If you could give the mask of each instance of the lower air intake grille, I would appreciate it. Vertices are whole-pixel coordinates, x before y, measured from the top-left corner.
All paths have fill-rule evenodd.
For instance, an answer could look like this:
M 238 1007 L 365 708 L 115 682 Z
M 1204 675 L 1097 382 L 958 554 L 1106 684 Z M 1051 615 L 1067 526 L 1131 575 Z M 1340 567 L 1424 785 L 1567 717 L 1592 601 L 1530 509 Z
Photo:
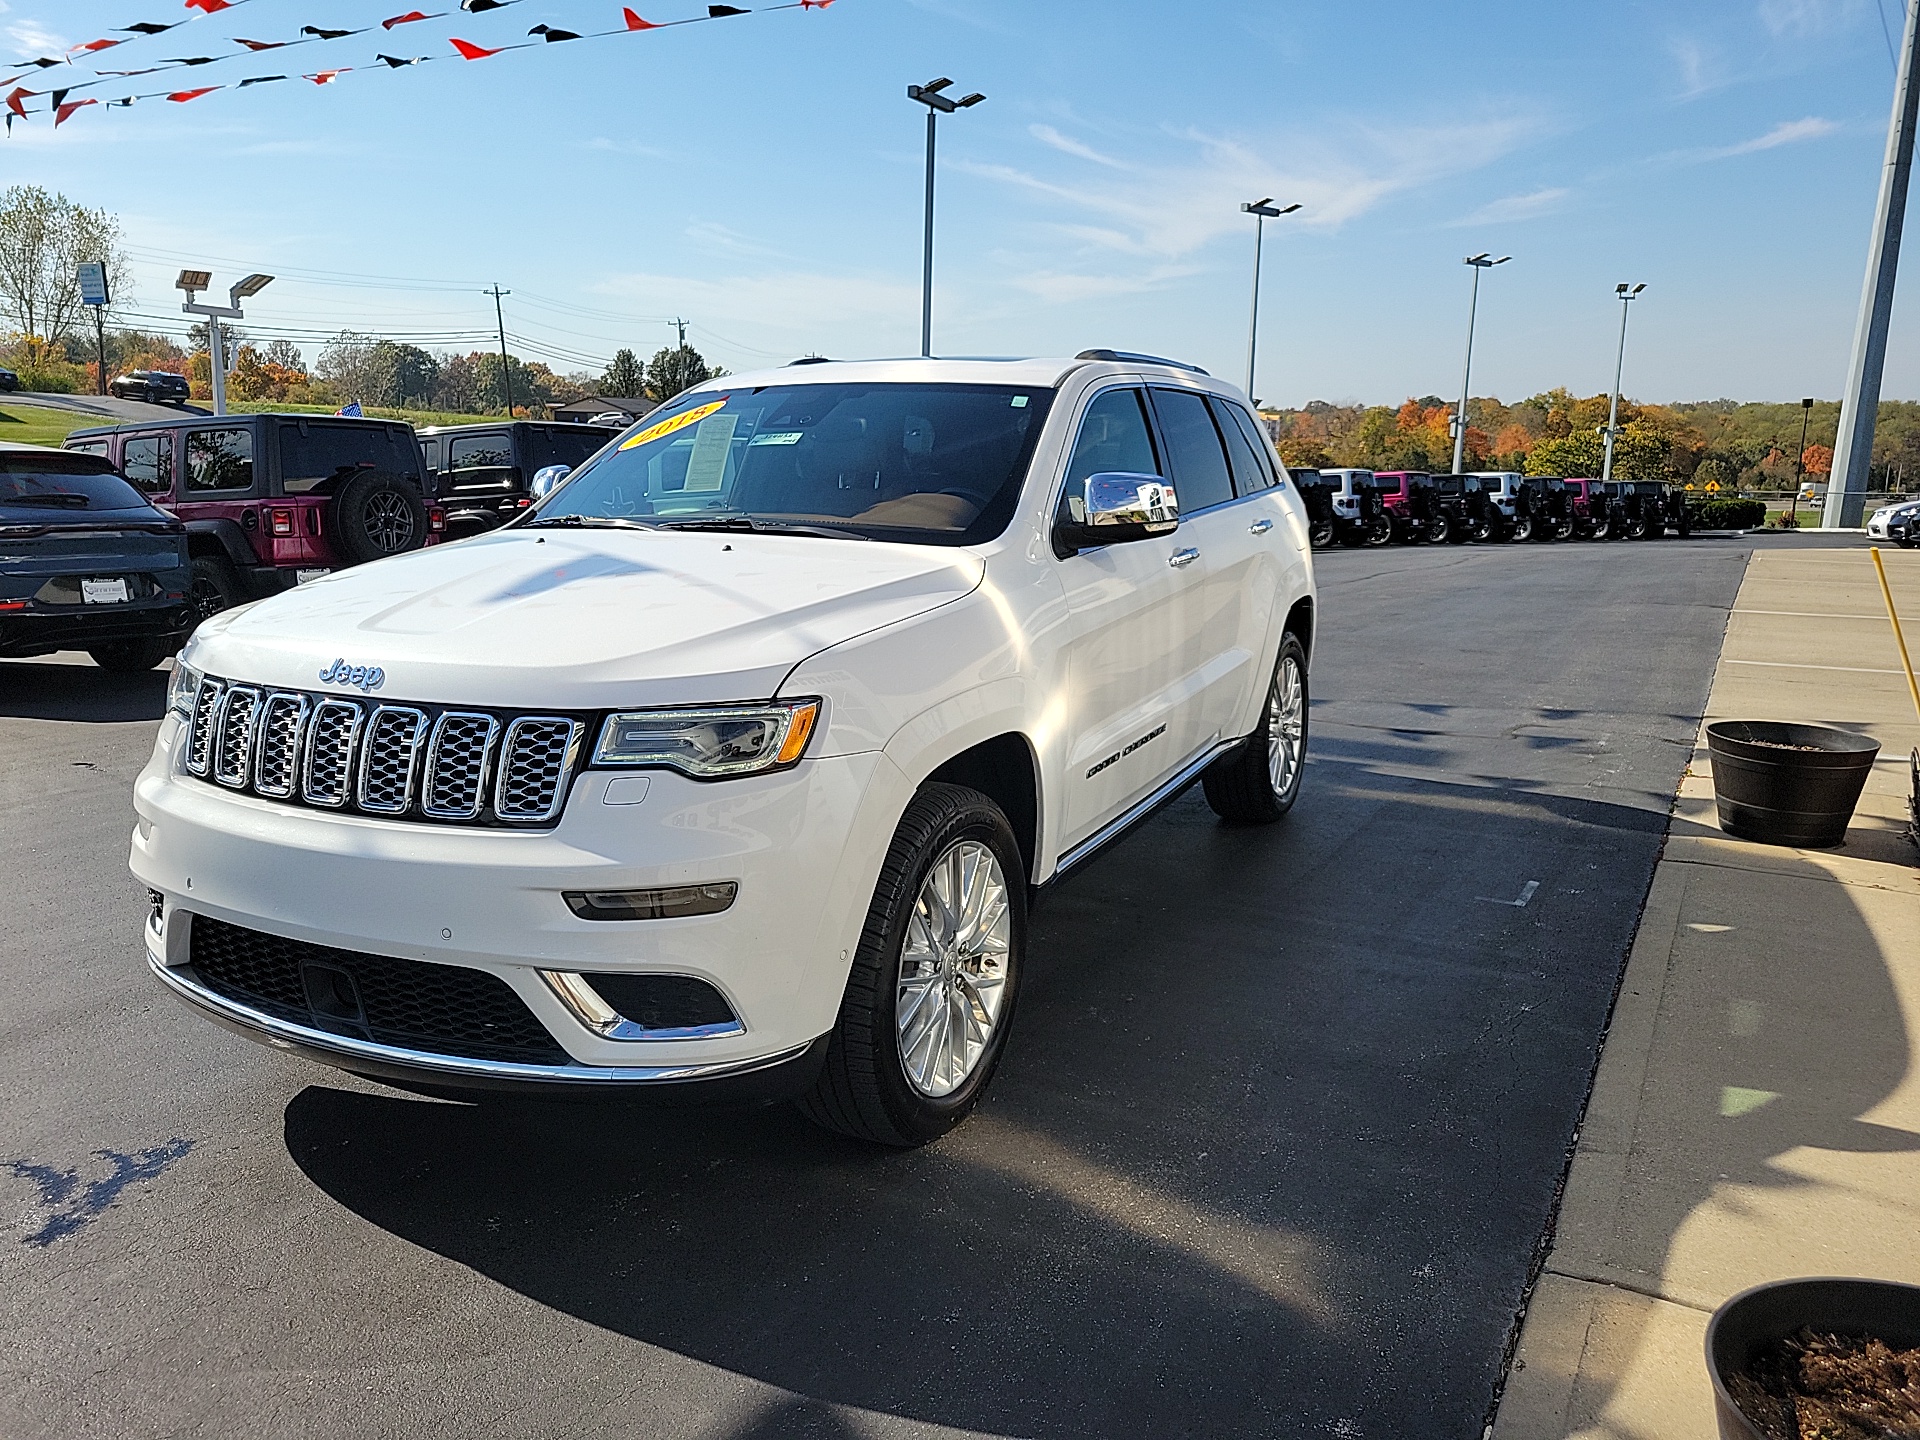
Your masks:
M 567 1065 L 571 1060 L 514 991 L 499 977 L 464 966 L 402 960 L 293 941 L 197 915 L 191 919 L 190 974 L 210 990 L 238 1004 L 293 1023 L 400 1048 L 459 1057 L 539 1065 Z

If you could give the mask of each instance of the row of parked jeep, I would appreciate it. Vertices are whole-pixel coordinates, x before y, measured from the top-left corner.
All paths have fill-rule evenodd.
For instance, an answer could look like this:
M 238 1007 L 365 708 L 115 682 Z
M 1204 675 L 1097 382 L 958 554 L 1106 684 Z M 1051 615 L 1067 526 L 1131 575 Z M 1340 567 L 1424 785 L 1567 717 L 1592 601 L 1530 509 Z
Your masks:
M 1512 472 L 1441 474 L 1344 469 L 1302 470 L 1289 472 L 1309 512 L 1311 542 L 1317 549 L 1339 544 L 1356 547 L 1394 543 L 1451 543 L 1583 539 L 1637 539 L 1690 534 L 1694 521 L 1685 492 L 1666 483 L 1527 476 Z

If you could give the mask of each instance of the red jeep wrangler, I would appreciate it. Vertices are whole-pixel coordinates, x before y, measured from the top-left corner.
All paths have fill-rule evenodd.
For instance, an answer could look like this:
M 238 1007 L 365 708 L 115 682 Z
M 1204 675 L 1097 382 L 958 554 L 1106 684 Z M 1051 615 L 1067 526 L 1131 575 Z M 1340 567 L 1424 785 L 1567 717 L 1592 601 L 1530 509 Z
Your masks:
M 65 447 L 106 457 L 157 506 L 180 517 L 189 534 L 193 576 L 191 597 L 199 619 L 336 569 L 437 543 L 444 513 L 426 500 L 422 455 L 411 426 L 399 422 L 290 414 L 187 417 L 75 431 Z

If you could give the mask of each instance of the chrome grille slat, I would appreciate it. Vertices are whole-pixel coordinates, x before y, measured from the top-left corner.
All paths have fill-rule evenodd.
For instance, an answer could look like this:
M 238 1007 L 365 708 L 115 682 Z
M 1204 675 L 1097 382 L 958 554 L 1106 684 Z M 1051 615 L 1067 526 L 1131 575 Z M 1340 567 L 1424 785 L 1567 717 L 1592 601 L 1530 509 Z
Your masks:
M 291 692 L 272 692 L 262 704 L 255 745 L 253 788 L 256 794 L 266 798 L 283 799 L 291 797 L 297 782 L 299 754 L 310 706 L 306 696 Z
M 554 716 L 523 716 L 510 723 L 504 740 L 494 802 L 495 813 L 504 821 L 534 824 L 554 818 L 565 801 L 565 780 L 572 771 L 584 727 L 576 719 Z
M 206 776 L 211 762 L 214 728 L 220 701 L 225 689 L 224 681 L 208 677 L 203 678 L 196 695 L 185 760 L 186 768 L 195 775 Z
M 353 759 L 357 737 L 364 717 L 362 707 L 349 700 L 324 699 L 315 706 L 301 768 L 301 798 L 305 803 L 326 808 L 343 808 L 350 796 Z
M 501 725 L 491 714 L 447 710 L 435 721 L 427 754 L 421 797 L 423 814 L 438 819 L 477 819 L 486 803 L 488 770 Z
M 178 762 L 186 773 L 268 802 L 341 811 L 380 819 L 522 828 L 554 824 L 565 806 L 570 782 L 583 764 L 590 716 L 522 713 L 395 702 L 258 686 L 207 675 L 195 695 Z
M 220 785 L 236 789 L 245 788 L 250 774 L 256 722 L 259 714 L 260 691 L 254 687 L 235 685 L 228 687 L 220 705 L 212 761 L 212 776 Z
M 412 803 L 417 762 L 427 725 L 426 713 L 413 707 L 378 705 L 367 723 L 366 735 L 362 745 L 356 801 L 358 808 L 370 814 L 403 815 Z

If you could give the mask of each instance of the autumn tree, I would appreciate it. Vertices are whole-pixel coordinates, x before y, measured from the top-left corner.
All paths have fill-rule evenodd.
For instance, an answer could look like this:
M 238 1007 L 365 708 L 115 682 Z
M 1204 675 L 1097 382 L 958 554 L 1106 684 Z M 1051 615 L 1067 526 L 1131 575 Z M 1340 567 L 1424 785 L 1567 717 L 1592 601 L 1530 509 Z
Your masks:
M 0 311 L 29 342 L 57 342 L 82 332 L 83 307 L 76 282 L 77 266 L 83 262 L 104 261 L 116 303 L 124 299 L 130 282 L 117 219 L 106 211 L 80 206 L 40 186 L 13 186 L 0 194 Z

